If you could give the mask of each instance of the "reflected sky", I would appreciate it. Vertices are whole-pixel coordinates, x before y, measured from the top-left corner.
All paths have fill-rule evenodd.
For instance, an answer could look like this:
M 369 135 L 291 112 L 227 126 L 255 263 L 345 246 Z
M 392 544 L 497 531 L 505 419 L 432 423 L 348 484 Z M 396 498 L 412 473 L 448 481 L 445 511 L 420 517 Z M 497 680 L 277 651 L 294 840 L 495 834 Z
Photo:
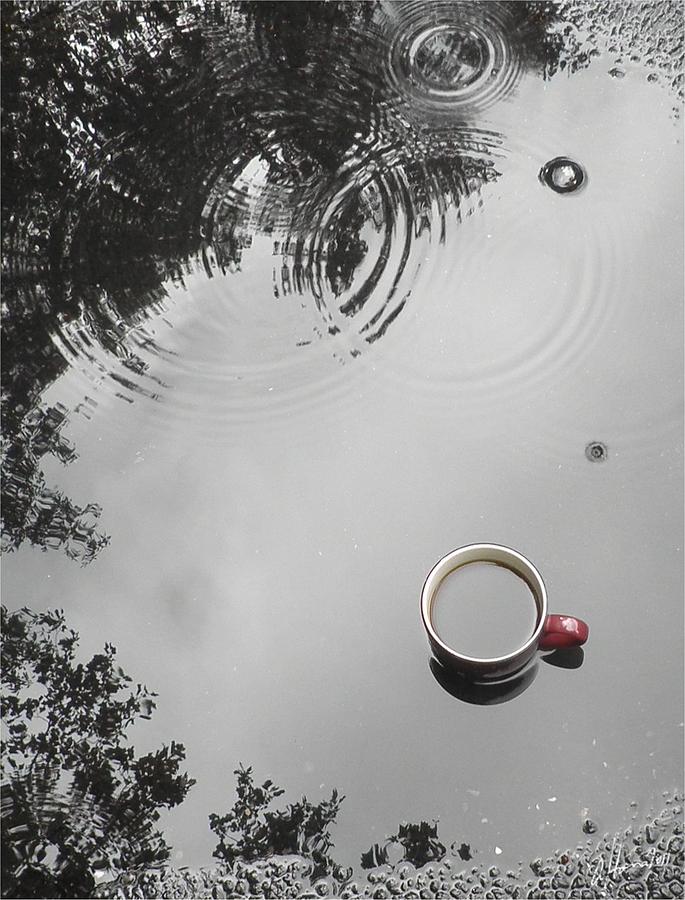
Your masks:
M 87 654 L 115 643 L 123 667 L 160 694 L 156 715 L 131 735 L 140 753 L 173 737 L 187 747 L 187 771 L 198 781 L 183 805 L 163 819 L 167 837 L 183 865 L 209 864 L 213 843 L 206 816 L 232 804 L 233 771 L 240 761 L 287 788 L 285 799 L 321 799 L 337 786 L 346 797 L 333 832 L 336 860 L 357 864 L 361 850 L 395 832 L 398 822 L 439 818 L 442 842 L 466 840 L 483 861 L 501 847 L 500 865 L 576 843 L 588 814 L 604 832 L 625 826 L 633 799 L 647 807 L 682 779 L 682 352 L 682 130 L 671 118 L 672 99 L 636 74 L 630 83 L 592 67 L 567 80 L 521 77 L 516 94 L 489 113 L 508 142 L 497 163 L 502 178 L 482 187 L 483 204 L 428 251 L 413 279 L 411 300 L 382 339 L 354 358 L 344 332 L 301 345 L 322 330 L 317 306 L 273 295 L 273 242 L 259 237 L 243 252 L 240 270 L 208 278 L 202 268 L 168 288 L 163 311 L 144 323 L 165 351 L 148 359 L 159 399 L 140 396 L 128 404 L 74 366 L 47 390 L 44 400 L 74 409 L 87 393 L 96 399 L 87 416 L 74 414 L 64 432 L 80 454 L 67 468 L 46 457 L 44 475 L 78 503 L 98 502 L 111 544 L 85 569 L 60 554 L 25 546 L 3 561 L 3 593 L 10 606 L 63 607 Z M 463 704 L 435 683 L 419 614 L 420 585 L 436 560 L 455 547 L 477 541 L 503 543 L 528 555 L 547 581 L 551 611 L 579 615 L 592 629 L 582 667 L 540 666 L 533 683 L 505 704 Z M 559 196 L 540 184 L 537 173 L 546 161 L 563 154 L 581 161 L 589 180 L 578 196 Z M 607 444 L 609 458 L 600 466 L 587 461 L 584 448 L 593 439 Z M 372 251 L 383 236 L 368 228 L 364 236 Z

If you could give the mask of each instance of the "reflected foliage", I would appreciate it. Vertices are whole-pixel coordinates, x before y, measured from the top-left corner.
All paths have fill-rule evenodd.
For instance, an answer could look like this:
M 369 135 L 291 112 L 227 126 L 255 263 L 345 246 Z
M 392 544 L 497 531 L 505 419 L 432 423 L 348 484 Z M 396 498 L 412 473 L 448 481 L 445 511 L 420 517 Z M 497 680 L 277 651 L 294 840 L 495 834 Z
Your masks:
M 28 434 L 43 391 L 71 365 L 81 367 L 93 382 L 107 384 L 120 396 L 158 396 L 146 362 L 127 341 L 130 324 L 164 300 L 166 283 L 182 284 L 188 273 L 202 269 L 210 278 L 236 269 L 256 233 L 274 235 L 274 253 L 281 257 L 275 293 L 309 293 L 326 319 L 326 304 L 338 301 L 343 317 L 354 317 L 367 305 L 367 318 L 356 324 L 368 344 L 378 340 L 403 309 L 409 293 L 399 277 L 411 268 L 411 242 L 435 221 L 437 236 L 444 235 L 445 214 L 497 174 L 489 157 L 500 136 L 479 133 L 467 122 L 456 136 L 431 131 L 399 114 L 377 68 L 387 39 L 376 19 L 380 6 L 370 2 L 35 2 L 26 0 L 2 4 L 2 246 L 3 250 L 2 417 L 8 474 L 2 488 L 7 548 L 31 541 L 42 547 L 61 547 L 84 562 L 92 559 L 107 541 L 94 527 L 98 506 L 78 507 L 58 491 L 45 487 Z M 543 75 L 553 70 L 563 39 L 554 31 L 555 5 L 544 2 L 505 2 L 518 57 L 526 68 Z M 354 284 L 369 249 L 369 233 L 382 242 L 381 255 L 364 285 Z M 245 193 L 239 180 L 254 162 L 266 172 L 259 190 Z M 354 187 L 321 232 L 321 214 L 350 182 Z M 392 286 L 380 308 L 370 309 L 383 273 Z M 401 252 L 394 254 L 394 232 L 405 219 L 407 231 Z M 387 261 L 397 255 L 400 265 L 391 278 Z
M 210 829 L 220 838 L 213 854 L 215 858 L 230 864 L 239 859 L 248 861 L 280 854 L 297 854 L 313 862 L 312 878 L 328 874 L 339 868 L 329 855 L 333 845 L 329 830 L 335 821 L 343 799 L 334 788 L 330 799 L 313 804 L 305 797 L 284 809 L 273 811 L 266 808 L 285 792 L 268 779 L 260 786 L 255 785 L 251 768 L 241 767 L 234 772 L 237 779 L 237 798 L 231 810 L 225 815 L 211 814 L 209 818 Z
M 419 868 L 430 862 L 438 862 L 443 859 L 447 851 L 444 845 L 439 841 L 436 821 L 432 824 L 422 821 L 418 823 L 401 823 L 395 835 L 388 837 L 384 845 L 375 844 L 361 856 L 361 866 L 365 869 L 370 869 L 389 862 L 390 856 L 388 851 L 394 845 L 401 848 L 403 854 L 399 861 L 407 862 Z
M 460 846 L 457 848 L 457 852 L 460 858 L 461 859 L 467 861 L 472 859 L 472 854 L 470 845 L 462 842 Z
M 304 881 L 310 873 L 310 862 L 295 857 L 236 863 L 229 869 L 223 865 L 200 869 L 149 869 L 103 885 L 95 892 L 97 897 L 130 897 L 216 898 L 246 896 L 281 899 L 324 896 L 346 898 L 430 898 L 434 900 L 450 900 L 454 898 L 564 898 L 681 897 L 683 893 L 682 807 L 673 804 L 676 797 L 682 803 L 682 794 L 667 794 L 665 807 L 658 816 L 651 814 L 631 831 L 605 835 L 601 842 L 590 841 L 584 846 L 531 860 L 527 866 L 504 871 L 488 859 L 479 864 L 464 866 L 463 862 L 472 858 L 467 844 L 458 850 L 455 843 L 439 863 L 430 862 L 419 868 L 405 862 L 384 862 L 380 868 L 367 873 L 366 878 L 346 875 L 344 879 L 319 879 L 307 888 Z
M 44 550 L 61 548 L 71 558 L 86 564 L 92 561 L 101 549 L 109 543 L 110 538 L 96 529 L 101 510 L 97 503 L 79 507 L 60 491 L 47 486 L 40 468 L 41 457 L 49 453 L 65 465 L 73 461 L 77 455 L 74 448 L 60 433 L 66 421 L 66 409 L 60 405 L 46 409 L 39 407 L 33 410 L 24 418 L 13 440 L 5 445 L 2 460 L 2 551 L 14 550 L 26 541 Z
M 173 741 L 156 751 L 137 757 L 125 734 L 134 721 L 151 717 L 156 695 L 130 679 L 117 663 L 115 648 L 110 644 L 84 664 L 77 659 L 79 635 L 67 627 L 61 610 L 39 613 L 24 609 L 12 613 L 2 608 L 3 819 L 2 846 L 3 897 L 86 897 L 92 891 L 97 871 L 118 870 L 161 862 L 169 857 L 169 847 L 155 826 L 160 810 L 181 804 L 194 781 L 179 769 L 185 757 L 184 746 Z
M 116 297 L 118 318 L 152 302 L 162 280 L 178 275 L 178 251 L 168 244 L 158 253 L 159 225 L 167 220 L 159 211 L 169 204 L 153 178 L 140 199 L 126 184 L 126 170 L 138 164 L 123 151 L 125 135 L 173 114 L 177 83 L 191 80 L 182 48 L 194 40 L 186 30 L 170 30 L 182 10 L 170 3 L 3 3 L 2 30 L 2 240 L 3 244 L 2 423 L 6 443 L 2 502 L 4 549 L 13 549 L 26 539 L 44 548 L 59 546 L 83 561 L 90 561 L 108 541 L 92 525 L 100 510 L 92 503 L 83 510 L 58 491 L 46 488 L 30 446 L 33 423 L 26 418 L 36 414 L 42 391 L 66 369 L 70 359 L 53 339 L 65 323 L 83 321 L 102 347 L 123 357 L 122 364 L 134 362 L 121 348 L 121 337 L 111 318 L 107 298 Z M 185 228 L 180 227 L 183 258 L 192 250 Z M 114 170 L 105 175 L 103 166 L 116 155 Z M 145 210 L 140 217 L 133 214 L 139 206 Z

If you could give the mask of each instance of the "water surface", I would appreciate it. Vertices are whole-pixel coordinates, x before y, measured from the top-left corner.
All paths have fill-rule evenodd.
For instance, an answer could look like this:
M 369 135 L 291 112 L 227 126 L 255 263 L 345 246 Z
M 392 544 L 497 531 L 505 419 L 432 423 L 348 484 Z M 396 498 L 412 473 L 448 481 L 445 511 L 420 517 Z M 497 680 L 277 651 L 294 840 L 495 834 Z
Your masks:
M 160 693 L 154 716 L 130 732 L 138 751 L 181 740 L 195 787 L 162 821 L 177 864 L 206 865 L 214 845 L 206 817 L 231 807 L 238 762 L 286 787 L 285 801 L 346 794 L 334 831 L 336 859 L 357 866 L 360 853 L 407 821 L 438 820 L 442 842 L 467 840 L 484 863 L 496 854 L 502 866 L 577 843 L 588 815 L 609 832 L 628 825 L 631 800 L 648 807 L 682 781 L 682 362 L 682 125 L 678 117 L 677 50 L 629 4 L 621 36 L 585 5 L 489 4 L 237 4 L 220 9 L 177 5 L 164 14 L 132 4 L 116 41 L 109 7 L 87 4 L 36 12 L 26 4 L 13 33 L 25 53 L 69 41 L 85 81 L 130 80 L 126 103 L 73 109 L 64 99 L 60 156 L 30 168 L 36 137 L 16 124 L 5 259 L 10 349 L 6 365 L 10 442 L 35 408 L 65 410 L 61 433 L 77 450 L 38 454 L 44 485 L 57 487 L 81 513 L 77 537 L 35 530 L 4 558 L 4 598 L 9 607 L 63 608 L 87 656 L 113 642 L 124 670 Z M 463 704 L 435 682 L 419 614 L 420 585 L 436 560 L 459 545 L 482 541 L 510 545 L 532 559 L 547 583 L 551 610 L 580 615 L 591 627 L 582 667 L 541 666 L 532 684 L 507 704 Z M 559 195 L 539 181 L 540 168 L 559 155 L 577 160 L 588 174 L 581 191 Z M 38 76 L 28 75 L 28 108 L 38 111 Z M 585 456 L 591 441 L 607 447 L 600 465 Z

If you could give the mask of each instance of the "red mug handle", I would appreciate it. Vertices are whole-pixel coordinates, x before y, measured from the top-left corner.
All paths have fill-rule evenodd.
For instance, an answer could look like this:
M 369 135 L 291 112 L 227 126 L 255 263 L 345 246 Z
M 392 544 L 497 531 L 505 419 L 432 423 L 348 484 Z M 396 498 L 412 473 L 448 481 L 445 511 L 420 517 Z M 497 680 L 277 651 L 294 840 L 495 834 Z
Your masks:
M 546 617 L 539 643 L 539 648 L 543 650 L 549 650 L 579 646 L 587 641 L 589 630 L 588 625 L 582 620 L 572 616 L 554 614 Z

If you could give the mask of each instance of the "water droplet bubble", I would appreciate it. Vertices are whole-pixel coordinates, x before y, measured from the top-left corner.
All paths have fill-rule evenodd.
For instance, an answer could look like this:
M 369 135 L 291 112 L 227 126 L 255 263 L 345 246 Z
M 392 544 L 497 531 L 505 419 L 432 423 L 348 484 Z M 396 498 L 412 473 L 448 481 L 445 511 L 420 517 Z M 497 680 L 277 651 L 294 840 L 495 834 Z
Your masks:
M 546 163 L 542 168 L 539 175 L 541 182 L 558 193 L 570 193 L 579 189 L 586 182 L 586 173 L 580 164 L 569 158 L 561 156 L 553 159 Z
M 590 819 L 585 819 L 582 826 L 582 829 L 585 834 L 593 834 L 597 832 L 598 828 L 596 823 Z
M 608 457 L 608 448 L 604 443 L 597 441 L 589 442 L 585 449 L 585 455 L 589 462 L 604 462 Z

